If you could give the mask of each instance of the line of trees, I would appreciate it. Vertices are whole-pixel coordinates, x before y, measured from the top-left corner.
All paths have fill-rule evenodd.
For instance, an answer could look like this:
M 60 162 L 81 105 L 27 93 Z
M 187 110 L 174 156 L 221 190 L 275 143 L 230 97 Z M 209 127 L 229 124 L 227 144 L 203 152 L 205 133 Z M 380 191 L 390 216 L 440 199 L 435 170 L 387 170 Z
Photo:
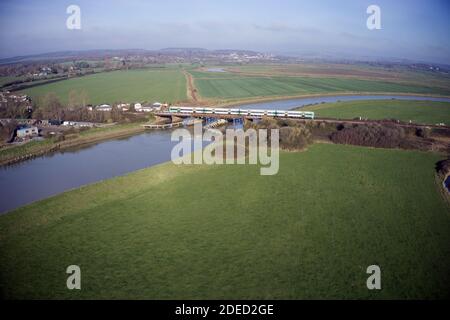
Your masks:
M 8 100 L 8 101 L 0 106 L 0 118 L 17 119 L 25 119 L 30 118 L 32 113 L 30 111 L 26 104 L 10 100 Z
M 52 92 L 46 94 L 38 98 L 33 104 L 32 108 L 30 108 L 30 102 L 20 102 L 9 99 L 7 102 L 0 105 L 0 118 L 17 119 L 31 119 L 44 120 L 81 121 L 102 123 L 107 122 L 130 122 L 144 120 L 145 117 L 136 115 L 132 113 L 123 112 L 114 105 L 111 111 L 98 111 L 94 109 L 90 110 L 88 108 L 89 97 L 85 91 L 77 92 L 73 90 L 69 92 L 67 105 L 65 105 L 61 102 L 56 94 Z
M 40 98 L 35 105 L 35 108 L 33 112 L 33 118 L 42 120 L 43 119 L 53 119 L 67 121 L 82 121 L 102 123 L 105 122 L 115 122 L 130 121 L 137 120 L 131 115 L 125 114 L 115 106 L 113 106 L 111 111 L 104 111 L 90 110 L 86 107 L 89 100 L 88 94 L 84 91 L 80 93 L 73 90 L 69 92 L 67 105 L 65 106 L 61 103 L 58 97 L 53 93 L 49 93 Z
M 246 128 L 263 129 L 268 129 L 268 134 L 270 137 L 270 129 L 279 129 L 279 145 L 281 149 L 288 150 L 301 150 L 303 149 L 313 142 L 313 137 L 311 132 L 308 127 L 304 124 L 297 121 L 286 119 L 275 119 L 266 117 L 257 123 L 251 122 L 246 123 Z M 270 140 L 269 136 L 268 143 Z
M 374 125 L 353 125 L 349 127 L 344 127 L 339 130 L 332 133 L 330 138 L 335 143 L 376 147 L 391 148 L 401 147 L 400 146 L 405 137 L 405 132 L 403 128 L 397 126 L 373 124 Z

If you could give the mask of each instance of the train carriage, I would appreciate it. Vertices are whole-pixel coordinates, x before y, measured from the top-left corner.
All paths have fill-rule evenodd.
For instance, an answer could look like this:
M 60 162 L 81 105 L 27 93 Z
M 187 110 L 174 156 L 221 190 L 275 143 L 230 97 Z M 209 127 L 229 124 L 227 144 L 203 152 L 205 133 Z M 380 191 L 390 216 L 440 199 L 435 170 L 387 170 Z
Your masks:
M 182 107 L 172 106 L 169 108 L 169 112 L 174 113 L 184 113 L 189 114 L 193 113 L 202 114 L 234 115 L 261 117 L 266 116 L 275 117 L 301 118 L 306 119 L 314 119 L 314 112 L 310 111 L 294 111 L 278 110 L 274 109 L 270 110 L 260 109 L 250 109 L 228 108 L 222 108 L 200 107 Z

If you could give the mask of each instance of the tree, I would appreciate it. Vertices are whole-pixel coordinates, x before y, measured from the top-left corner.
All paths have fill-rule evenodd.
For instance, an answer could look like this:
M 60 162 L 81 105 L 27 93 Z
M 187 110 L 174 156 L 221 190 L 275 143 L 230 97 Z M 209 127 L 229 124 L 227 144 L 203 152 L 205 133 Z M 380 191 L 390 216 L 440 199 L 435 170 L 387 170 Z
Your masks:
M 42 117 L 48 119 L 56 119 L 60 120 L 63 119 L 64 112 L 63 107 L 55 93 L 51 92 L 46 94 L 43 98 L 40 103 L 39 108 L 42 114 Z
M 292 150 L 300 150 L 304 148 L 312 142 L 312 136 L 310 131 L 303 125 L 299 126 L 293 127 L 283 127 L 279 129 L 280 145 L 283 149 Z
M 89 99 L 89 96 L 85 89 L 83 89 L 80 94 L 79 96 L 79 100 L 80 104 L 82 107 L 86 107 L 88 103 Z
M 68 96 L 68 106 L 70 109 L 74 109 L 75 107 L 79 106 L 79 101 L 77 93 L 75 90 L 70 90 Z

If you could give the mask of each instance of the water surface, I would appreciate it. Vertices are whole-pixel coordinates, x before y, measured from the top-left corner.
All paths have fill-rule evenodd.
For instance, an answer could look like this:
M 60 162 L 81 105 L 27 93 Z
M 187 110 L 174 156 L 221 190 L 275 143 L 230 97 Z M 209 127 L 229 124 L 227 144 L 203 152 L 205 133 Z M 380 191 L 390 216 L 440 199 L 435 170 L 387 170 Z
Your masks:
M 222 68 L 210 68 L 205 70 L 208 72 L 217 72 L 222 73 L 227 72 Z
M 85 147 L 66 151 L 61 151 L 9 166 L 0 167 L 0 214 L 29 203 L 84 185 L 128 173 L 157 164 L 170 161 L 172 148 L 177 142 L 171 142 L 171 131 L 152 131 L 126 138 L 103 142 Z
M 340 101 L 370 100 L 392 100 L 390 99 L 407 100 L 432 101 L 450 102 L 450 98 L 438 97 L 429 97 L 409 95 L 339 95 L 327 96 L 318 97 L 300 98 L 263 102 L 251 103 L 239 105 L 239 108 L 246 109 L 271 109 L 286 110 L 303 107 L 307 105 L 325 103 L 332 103 Z

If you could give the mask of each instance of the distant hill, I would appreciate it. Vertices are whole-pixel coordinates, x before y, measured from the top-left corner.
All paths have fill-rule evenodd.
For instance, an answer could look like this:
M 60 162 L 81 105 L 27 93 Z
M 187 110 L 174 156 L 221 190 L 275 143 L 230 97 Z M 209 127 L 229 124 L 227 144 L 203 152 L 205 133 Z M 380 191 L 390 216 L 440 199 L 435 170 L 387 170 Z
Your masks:
M 197 55 L 200 57 L 207 55 L 224 55 L 234 53 L 241 54 L 254 55 L 258 54 L 258 52 L 247 50 L 235 50 L 231 49 L 211 50 L 203 48 L 189 48 L 175 47 L 173 48 L 165 48 L 158 50 L 132 49 L 102 49 L 94 50 L 72 51 L 65 51 L 19 56 L 0 59 L 0 65 L 5 64 L 11 64 L 25 62 L 57 60 L 86 59 L 92 58 L 97 59 L 106 57 L 138 55 L 149 56 L 159 54 L 167 55 L 171 56 L 175 55 L 184 56 L 189 56 L 191 57 Z
M 205 53 L 209 51 L 208 49 L 202 48 L 164 48 L 156 51 L 159 51 L 157 52 L 170 53 L 176 53 L 180 54 L 185 53 L 191 53 L 189 54 L 196 53 Z
M 132 55 L 145 54 L 149 50 L 137 49 L 116 50 L 110 49 L 100 49 L 98 50 L 69 51 L 52 52 L 48 53 L 37 54 L 31 55 L 19 56 L 8 58 L 0 59 L 0 64 L 8 64 L 21 62 L 36 61 L 57 60 L 76 59 L 97 58 L 111 56 Z

